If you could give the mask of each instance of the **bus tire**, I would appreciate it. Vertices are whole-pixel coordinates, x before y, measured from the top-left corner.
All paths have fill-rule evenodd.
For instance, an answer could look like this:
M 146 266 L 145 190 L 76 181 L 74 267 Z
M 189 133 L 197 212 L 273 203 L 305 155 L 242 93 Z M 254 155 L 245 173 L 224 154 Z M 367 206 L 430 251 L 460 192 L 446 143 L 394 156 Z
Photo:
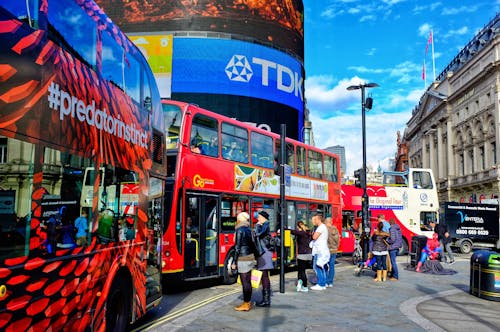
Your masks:
M 464 239 L 458 243 L 458 246 L 461 253 L 465 254 L 469 254 L 472 250 L 473 245 L 472 241 L 468 240 L 469 239 Z
M 224 263 L 223 272 L 223 283 L 227 285 L 233 284 L 235 283 L 237 279 L 237 275 L 233 275 L 231 272 L 231 265 L 233 261 L 234 250 L 230 250 L 227 255 Z
M 403 237 L 402 241 L 402 245 L 400 249 L 399 247 L 398 255 L 401 256 L 405 255 L 409 252 L 409 248 L 407 240 Z
M 131 322 L 132 302 L 132 287 L 129 277 L 128 279 L 124 273 L 118 273 L 112 283 L 106 303 L 106 331 L 127 331 Z

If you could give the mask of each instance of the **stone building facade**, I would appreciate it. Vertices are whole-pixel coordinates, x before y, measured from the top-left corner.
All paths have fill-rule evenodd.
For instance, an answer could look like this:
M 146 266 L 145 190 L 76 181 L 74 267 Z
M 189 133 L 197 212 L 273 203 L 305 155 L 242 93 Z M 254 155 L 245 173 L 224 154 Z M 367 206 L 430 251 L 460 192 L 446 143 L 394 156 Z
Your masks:
M 440 201 L 479 202 L 484 199 L 498 197 L 500 188 L 499 166 L 500 144 L 500 14 L 497 14 L 458 54 L 426 91 L 415 108 L 405 130 L 401 144 L 405 144 L 408 149 L 408 162 L 410 167 L 432 168 L 437 182 Z

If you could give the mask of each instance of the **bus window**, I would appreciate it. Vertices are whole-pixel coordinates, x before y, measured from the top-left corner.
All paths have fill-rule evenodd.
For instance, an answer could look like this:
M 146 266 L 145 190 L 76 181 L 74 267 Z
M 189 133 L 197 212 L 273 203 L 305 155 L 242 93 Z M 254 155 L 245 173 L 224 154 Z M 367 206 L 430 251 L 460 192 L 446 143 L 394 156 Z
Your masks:
M 413 171 L 412 175 L 413 183 L 413 187 L 417 189 L 433 189 L 433 185 L 432 178 L 430 172 L 424 171 Z
M 295 163 L 295 156 L 294 145 L 290 143 L 286 143 L 286 164 L 287 164 L 291 167 L 292 171 L 292 173 L 296 174 Z
M 165 128 L 167 128 L 167 149 L 173 149 L 177 148 L 179 139 L 179 135 L 181 123 L 182 116 L 181 114 L 181 110 L 179 106 L 170 104 L 162 103 L 163 112 Z M 167 165 L 171 165 L 168 162 Z
M 97 28 L 96 24 L 89 15 L 85 13 L 77 3 L 73 1 L 51 1 L 48 13 L 48 18 L 49 22 L 57 32 L 55 38 L 56 40 L 62 38 L 59 42 L 68 46 L 87 63 L 95 69 L 96 63 L 96 54 Z M 123 50 L 121 53 L 116 55 L 120 63 L 115 65 L 113 70 L 117 75 L 121 75 L 123 56 Z M 103 54 L 108 50 L 103 38 Z M 38 9 L 34 12 L 38 14 Z M 80 32 L 85 30 L 85 34 Z M 113 44 L 118 45 L 114 41 Z
M 258 212 L 262 210 L 266 211 L 269 215 L 270 229 L 272 232 L 276 231 L 279 227 L 279 220 L 276 220 L 275 205 L 274 206 L 275 201 L 271 199 L 254 198 L 252 201 L 251 213 L 252 225 L 257 221 L 257 216 Z
M 37 6 L 39 1 L 31 0 L 26 1 L 3 1 L 2 6 L 17 17 L 22 20 L 26 20 L 32 27 L 33 25 L 32 23 L 34 18 L 37 14 L 39 10 Z
M 118 87 L 123 91 L 125 91 L 125 87 L 124 76 L 122 70 L 124 67 L 124 51 L 122 47 L 116 43 L 116 41 L 106 32 L 102 32 L 102 41 L 103 47 L 102 56 L 102 73 L 103 77 Z
M 226 123 L 222 123 L 222 152 L 223 158 L 234 161 L 244 163 L 248 163 L 248 135 L 247 131 L 243 128 Z
M 324 161 L 325 169 L 324 167 L 325 172 L 324 177 L 325 180 L 337 182 L 338 181 L 337 166 L 337 160 L 336 158 L 331 156 L 325 155 L 325 159 Z
M 297 174 L 305 176 L 306 174 L 306 150 L 304 147 L 298 146 L 297 149 Z
M 312 222 L 309 216 L 308 215 L 308 204 L 306 203 L 296 203 L 296 221 L 303 221 L 311 230 L 313 226 Z
M 197 114 L 194 118 L 192 123 L 190 143 L 191 149 L 193 152 L 216 157 L 218 156 L 218 125 L 217 120 L 203 115 Z
M 323 171 L 322 158 L 322 154 L 316 151 L 309 150 L 308 153 L 308 174 L 310 177 L 317 178 L 321 178 Z
M 221 201 L 221 233 L 234 233 L 235 229 L 237 215 L 241 212 L 249 212 L 248 207 L 249 209 L 248 197 L 244 196 L 223 195 Z
M 435 226 L 437 219 L 437 212 L 433 211 L 421 211 L 420 214 L 420 229 L 423 231 L 433 231 L 433 227 Z
M 7 158 L 3 163 L 11 163 L 12 159 L 16 160 L 16 173 L 12 170 L 2 173 L 0 179 L 3 184 L 10 184 L 7 186 L 3 185 L 0 191 L 0 259 L 13 258 L 29 255 L 29 240 L 31 225 L 32 186 L 34 169 L 33 165 L 34 159 L 34 145 L 30 143 L 26 143 L 13 139 L 8 139 L 3 150 Z
M 273 139 L 269 136 L 254 132 L 251 132 L 251 140 L 252 162 L 254 165 L 269 168 L 273 168 L 274 164 Z

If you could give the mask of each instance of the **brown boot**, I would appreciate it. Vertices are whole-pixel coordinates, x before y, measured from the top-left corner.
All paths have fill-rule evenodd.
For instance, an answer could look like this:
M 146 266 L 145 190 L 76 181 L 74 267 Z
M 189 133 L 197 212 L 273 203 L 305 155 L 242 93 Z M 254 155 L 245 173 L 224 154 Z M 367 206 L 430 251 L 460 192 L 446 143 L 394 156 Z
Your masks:
M 251 302 L 243 302 L 242 304 L 234 308 L 237 311 L 248 311 L 250 310 L 252 306 L 251 307 Z
M 381 276 L 382 278 L 382 270 L 377 270 L 376 273 L 377 271 L 377 275 L 376 279 L 373 280 L 376 282 L 380 282 L 382 281 Z
M 387 275 L 388 271 L 386 270 L 382 270 L 382 280 L 384 283 L 387 279 Z

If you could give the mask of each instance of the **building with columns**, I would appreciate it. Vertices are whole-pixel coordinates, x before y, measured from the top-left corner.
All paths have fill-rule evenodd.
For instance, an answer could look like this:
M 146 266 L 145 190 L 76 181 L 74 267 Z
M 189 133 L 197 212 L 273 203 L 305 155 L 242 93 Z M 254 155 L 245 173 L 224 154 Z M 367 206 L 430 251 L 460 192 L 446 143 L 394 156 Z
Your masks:
M 500 17 L 498 13 L 457 55 L 424 93 L 409 119 L 401 144 L 407 145 L 409 166 L 429 168 L 433 170 L 437 182 L 440 201 L 476 202 L 498 196 L 500 187 L 498 155 L 500 155 L 500 95 Z

